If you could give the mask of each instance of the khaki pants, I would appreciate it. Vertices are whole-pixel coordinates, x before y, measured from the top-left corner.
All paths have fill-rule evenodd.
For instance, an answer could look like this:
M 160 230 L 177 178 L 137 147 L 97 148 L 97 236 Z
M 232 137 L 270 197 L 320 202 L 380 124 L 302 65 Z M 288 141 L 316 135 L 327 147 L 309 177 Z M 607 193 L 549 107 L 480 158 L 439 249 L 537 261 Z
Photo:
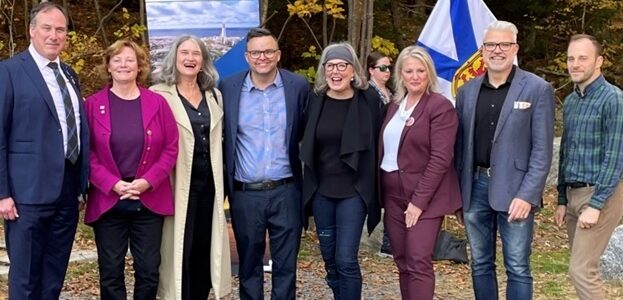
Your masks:
M 582 212 L 588 207 L 588 203 L 594 192 L 594 187 L 574 188 L 567 188 L 567 194 L 568 202 L 566 211 L 567 229 L 571 251 L 569 266 L 569 274 L 580 300 L 597 300 L 606 299 L 599 272 L 600 257 L 604 252 L 612 233 L 623 216 L 623 182 L 620 182 L 611 197 L 609 197 L 601 211 L 597 224 L 589 229 L 582 229 L 578 227 L 578 219 Z

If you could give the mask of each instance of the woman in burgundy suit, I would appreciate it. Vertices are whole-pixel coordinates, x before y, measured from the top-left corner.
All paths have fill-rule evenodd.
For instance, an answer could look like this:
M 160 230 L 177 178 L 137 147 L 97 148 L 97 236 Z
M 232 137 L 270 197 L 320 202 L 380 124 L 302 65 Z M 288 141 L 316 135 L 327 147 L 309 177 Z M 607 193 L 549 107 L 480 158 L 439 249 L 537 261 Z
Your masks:
M 172 111 L 163 97 L 138 85 L 137 81 L 148 77 L 149 65 L 145 51 L 133 41 L 119 39 L 104 51 L 104 65 L 110 84 L 87 98 L 85 106 L 90 132 L 90 178 L 91 186 L 85 212 L 85 223 L 93 226 L 98 254 L 101 299 L 127 299 L 124 277 L 125 258 L 129 243 L 134 262 L 135 280 L 134 299 L 155 299 L 158 285 L 160 259 L 160 248 L 164 216 L 172 215 L 174 208 L 172 188 L 169 175 L 176 161 L 178 150 L 178 130 Z
M 389 235 L 395 261 L 398 267 L 401 293 L 403 299 L 414 300 L 433 299 L 435 285 L 432 255 L 436 239 L 445 215 L 457 212 L 461 207 L 461 202 L 457 175 L 453 165 L 453 152 L 458 123 L 458 116 L 450 101 L 437 92 L 438 86 L 436 73 L 430 56 L 422 47 L 411 46 L 404 49 L 398 57 L 394 76 L 396 97 L 394 102 L 390 104 L 382 128 L 379 145 L 382 193 L 385 210 L 384 222 Z

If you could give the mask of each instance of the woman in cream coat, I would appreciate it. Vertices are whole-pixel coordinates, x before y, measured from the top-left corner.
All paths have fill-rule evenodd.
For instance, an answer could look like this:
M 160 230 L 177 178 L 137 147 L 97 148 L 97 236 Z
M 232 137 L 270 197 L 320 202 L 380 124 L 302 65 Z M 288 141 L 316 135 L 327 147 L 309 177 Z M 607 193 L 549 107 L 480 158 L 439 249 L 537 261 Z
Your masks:
M 161 299 L 207 299 L 211 287 L 218 299 L 231 293 L 231 269 L 227 225 L 224 212 L 224 196 L 222 150 L 222 96 L 215 86 L 218 77 L 203 42 L 194 36 L 185 35 L 177 38 L 164 60 L 158 79 L 160 83 L 150 88 L 165 97 L 173 112 L 179 129 L 179 154 L 173 176 L 175 199 L 175 215 L 165 219 L 162 238 L 159 295 Z

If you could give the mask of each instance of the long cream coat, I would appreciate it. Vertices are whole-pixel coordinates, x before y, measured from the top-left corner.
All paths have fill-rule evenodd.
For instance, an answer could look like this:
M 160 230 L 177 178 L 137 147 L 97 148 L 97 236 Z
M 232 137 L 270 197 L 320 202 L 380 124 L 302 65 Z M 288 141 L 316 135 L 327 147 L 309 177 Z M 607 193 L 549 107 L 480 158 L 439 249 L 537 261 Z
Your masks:
M 165 97 L 174 114 L 179 132 L 179 153 L 172 177 L 174 183 L 175 209 L 175 216 L 165 218 L 162 237 L 159 294 L 161 299 L 172 300 L 181 299 L 183 249 L 184 245 L 184 238 L 194 146 L 194 136 L 189 118 L 174 86 L 159 84 L 149 88 Z M 215 89 L 218 100 L 214 98 L 211 91 L 206 91 L 205 95 L 210 112 L 210 156 L 215 185 L 215 193 L 210 260 L 211 285 L 217 298 L 223 297 L 231 293 L 231 267 L 227 225 L 224 212 L 224 195 L 222 149 L 222 121 L 223 117 L 221 92 Z

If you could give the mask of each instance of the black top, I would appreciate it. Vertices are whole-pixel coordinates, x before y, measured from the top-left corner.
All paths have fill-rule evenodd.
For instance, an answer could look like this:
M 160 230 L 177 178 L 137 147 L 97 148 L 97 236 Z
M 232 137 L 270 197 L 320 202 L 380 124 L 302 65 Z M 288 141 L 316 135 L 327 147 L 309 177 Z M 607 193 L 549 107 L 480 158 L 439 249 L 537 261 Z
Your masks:
M 318 163 L 316 165 L 319 182 L 318 191 L 324 196 L 336 198 L 345 198 L 358 195 L 353 185 L 354 171 L 340 159 L 340 152 L 345 119 L 353 99 L 352 98 L 339 100 L 326 96 L 324 102 L 316 128 L 315 145 L 315 159 Z
M 204 157 L 209 157 L 209 149 L 210 117 L 210 113 L 205 95 L 202 90 L 203 97 L 199 104 L 200 105 L 196 108 L 185 98 L 178 92 L 178 94 L 183 104 L 190 121 L 192 127 L 194 138 L 195 138 L 194 149 L 195 156 L 200 155 Z
M 488 168 L 490 165 L 490 158 L 494 135 L 497 125 L 502 107 L 509 90 L 515 71 L 514 66 L 505 83 L 496 88 L 490 84 L 487 75 L 484 78 L 478 97 L 476 106 L 474 138 L 474 145 L 475 149 L 474 154 L 474 165 Z
M 130 100 L 125 100 L 120 98 L 111 91 L 109 91 L 109 95 L 111 126 L 110 148 L 114 159 L 122 178 L 135 178 L 143 151 L 144 143 L 144 132 L 141 107 L 140 96 L 136 99 Z

